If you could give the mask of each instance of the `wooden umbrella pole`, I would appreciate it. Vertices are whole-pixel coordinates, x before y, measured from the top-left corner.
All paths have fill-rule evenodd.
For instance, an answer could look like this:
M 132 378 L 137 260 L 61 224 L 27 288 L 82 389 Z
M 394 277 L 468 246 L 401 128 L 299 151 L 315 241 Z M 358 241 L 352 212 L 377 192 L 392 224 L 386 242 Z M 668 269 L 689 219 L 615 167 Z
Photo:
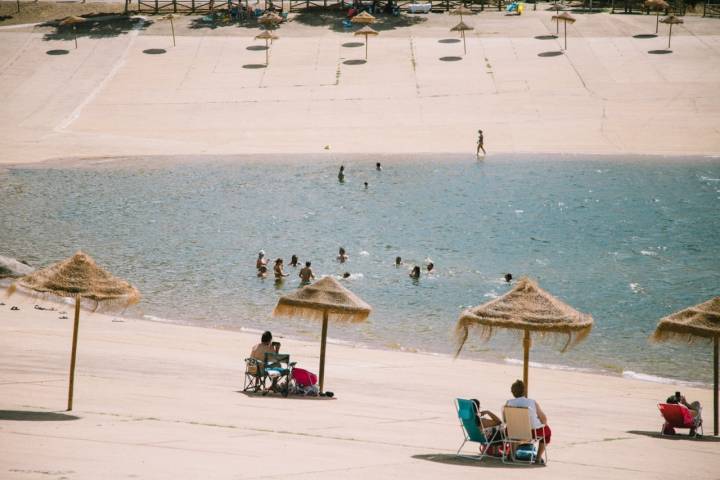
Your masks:
M 77 42 L 77 38 L 76 27 L 74 24 L 73 27 L 74 38 L 75 46 L 76 50 L 78 47 Z
M 556 35 L 559 35 L 559 20 L 556 20 Z M 556 15 L 559 11 L 559 8 L 556 12 Z
M 366 62 L 368 58 L 368 40 L 369 36 L 367 35 L 365 35 L 365 58 Z
M 324 377 L 325 361 L 326 345 L 328 322 L 328 311 L 324 309 L 323 316 L 323 321 L 321 339 L 320 363 L 319 368 L 319 387 L 320 393 L 324 393 Z
M 713 357 L 714 369 L 713 373 L 714 381 L 714 388 L 713 392 L 714 406 L 714 435 L 717 436 L 718 434 L 718 390 L 719 368 L 718 361 L 719 363 L 720 350 L 719 345 L 720 341 L 720 337 L 716 336 L 714 338 L 714 359 Z
M 672 22 L 669 27 L 668 45 L 668 49 L 670 49 L 671 42 L 672 28 Z
M 659 9 L 656 13 L 656 36 L 659 32 Z
M 464 55 L 465 53 L 466 55 L 466 46 L 465 35 L 464 31 L 461 31 L 462 36 L 463 40 Z
M 175 48 L 176 44 L 174 29 L 174 24 L 173 17 L 170 17 L 171 27 L 172 34 L 173 40 L 173 45 Z
M 267 38 L 266 41 L 266 67 L 269 66 L 269 46 Z
M 75 308 L 74 323 L 70 368 L 69 380 L 68 401 L 67 411 L 71 411 L 73 404 L 74 376 L 76 361 L 77 342 L 79 325 L 80 305 L 80 296 L 76 296 Z
M 523 380 L 525 387 L 525 396 L 527 396 L 529 391 L 528 384 L 528 377 L 529 357 L 529 353 L 531 345 L 531 339 L 529 330 L 524 330 L 523 347 L 524 350 L 523 355 Z
M 564 22 L 564 50 L 567 50 L 567 22 Z

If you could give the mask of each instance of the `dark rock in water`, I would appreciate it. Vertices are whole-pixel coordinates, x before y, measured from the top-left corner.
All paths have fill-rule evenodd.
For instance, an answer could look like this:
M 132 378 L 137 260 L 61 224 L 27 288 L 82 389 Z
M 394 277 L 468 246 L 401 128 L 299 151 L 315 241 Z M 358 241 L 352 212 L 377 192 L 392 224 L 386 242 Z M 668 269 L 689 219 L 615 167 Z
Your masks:
M 32 273 L 35 269 L 25 263 L 9 257 L 0 256 L 0 278 L 7 277 L 20 277 Z

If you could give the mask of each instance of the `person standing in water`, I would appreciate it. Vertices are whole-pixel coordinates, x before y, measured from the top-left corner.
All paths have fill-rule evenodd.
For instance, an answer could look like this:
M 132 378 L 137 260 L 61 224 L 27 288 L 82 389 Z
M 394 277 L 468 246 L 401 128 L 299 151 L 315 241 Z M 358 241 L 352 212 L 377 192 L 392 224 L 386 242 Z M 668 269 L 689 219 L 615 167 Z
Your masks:
M 402 265 L 402 258 L 399 256 L 397 256 L 395 260 L 395 267 L 398 267 Z
M 504 277 L 504 278 L 507 284 L 511 282 L 513 278 L 511 273 L 506 273 Z
M 337 260 L 341 263 L 345 263 L 348 259 L 349 258 L 344 248 L 340 246 L 338 256 L 337 255 Z
M 369 182 L 364 182 L 364 189 L 367 190 L 369 186 L 368 183 Z
M 264 250 L 260 250 L 258 254 L 258 257 L 256 261 L 256 269 L 259 270 L 264 266 L 267 266 L 267 259 L 265 258 L 265 254 Z
M 307 261 L 305 264 L 305 267 L 300 270 L 299 275 L 301 279 L 301 285 L 306 285 L 310 284 L 311 280 L 314 280 L 315 278 L 314 274 L 311 268 L 311 262 Z
M 290 266 L 295 267 L 299 266 L 298 265 L 298 256 L 293 254 L 291 258 L 290 265 Z
M 481 151 L 482 149 L 483 155 L 486 155 L 486 152 L 484 148 L 484 137 L 483 132 L 482 130 L 478 130 L 478 136 L 477 145 L 476 156 L 480 157 L 479 156 L 480 149 Z
M 434 269 L 434 264 L 431 260 L 427 265 L 427 272 L 429 273 L 433 271 Z
M 284 277 L 288 276 L 288 274 L 285 274 L 283 270 L 283 261 L 281 258 L 277 258 L 275 262 L 274 267 L 274 273 L 276 282 L 280 282 L 282 281 Z
M 412 270 L 409 274 L 410 277 L 415 280 L 419 280 L 421 272 L 421 270 L 419 266 L 414 266 Z
M 380 162 L 377 162 L 376 165 L 376 171 L 382 171 L 382 167 Z
M 344 168 L 345 167 L 341 165 L 340 168 L 338 175 L 338 180 L 340 183 L 344 183 L 345 177 Z

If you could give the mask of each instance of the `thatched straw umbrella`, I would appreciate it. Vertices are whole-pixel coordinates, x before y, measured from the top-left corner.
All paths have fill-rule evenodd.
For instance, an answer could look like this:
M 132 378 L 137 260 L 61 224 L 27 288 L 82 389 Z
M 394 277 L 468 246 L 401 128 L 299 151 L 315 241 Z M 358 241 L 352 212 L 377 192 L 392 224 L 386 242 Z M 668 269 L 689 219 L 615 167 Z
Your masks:
M 679 18 L 674 15 L 670 15 L 660 20 L 659 19 L 660 23 L 668 24 L 669 26 L 668 47 L 666 48 L 670 49 L 671 43 L 672 30 L 672 26 L 676 24 L 682 24 L 685 22 Z
M 567 48 L 567 23 L 573 23 L 577 20 L 565 11 L 561 14 L 552 16 L 552 20 L 558 22 L 558 29 L 559 27 L 559 22 L 563 22 L 564 26 L 564 50 L 568 49 Z
M 450 16 L 451 15 L 458 15 L 460 16 L 460 20 L 462 23 L 463 19 L 463 15 L 473 15 L 475 12 L 469 8 L 468 9 L 465 5 L 461 5 L 449 11 Z
M 376 19 L 377 18 L 365 11 L 364 11 L 351 18 L 351 22 L 355 24 L 361 24 L 366 25 L 370 24 L 375 23 Z
M 656 12 L 656 35 L 659 31 L 659 16 L 661 11 L 667 11 L 670 7 L 668 3 L 664 0 L 645 0 L 644 5 L 646 9 L 652 10 Z
M 718 436 L 718 388 L 720 348 L 720 295 L 701 304 L 679 311 L 660 320 L 652 337 L 653 341 L 666 341 L 671 340 L 691 343 L 697 340 L 712 342 L 714 347 L 713 354 L 713 370 L 714 388 L 713 392 L 714 406 L 714 435 Z
M 560 11 L 561 7 L 564 7 L 561 3 L 556 1 L 552 6 L 556 11 L 556 16 L 558 16 Z M 556 22 L 556 35 L 559 35 L 559 22 Z
M 173 41 L 173 46 L 176 46 L 175 34 L 174 29 L 174 18 L 176 18 L 175 14 L 171 13 L 162 17 L 161 16 L 161 20 L 166 20 L 170 21 L 171 26 L 171 30 Z
M 18 288 L 25 289 L 36 294 L 62 297 L 75 299 L 75 309 L 68 396 L 68 411 L 72 410 L 74 379 L 81 299 L 89 299 L 95 301 L 97 305 L 119 306 L 126 307 L 138 302 L 140 298 L 140 294 L 136 288 L 126 281 L 116 278 L 95 264 L 93 259 L 81 251 L 70 258 L 30 274 L 21 278 L 10 287 L 9 291 L 10 295 Z
M 354 33 L 355 37 L 361 35 L 365 37 L 365 60 L 369 59 L 368 58 L 368 36 L 377 36 L 379 33 L 367 25 L 362 28 Z
M 267 29 L 273 29 L 277 27 L 283 20 L 281 16 L 273 12 L 267 12 L 258 19 L 258 23 L 262 25 Z
M 593 320 L 590 315 L 579 312 L 542 289 L 533 281 L 527 278 L 521 278 L 514 288 L 502 296 L 482 305 L 465 310 L 461 315 L 455 329 L 458 345 L 456 356 L 459 355 L 467 339 L 471 327 L 479 328 L 482 339 L 489 340 L 499 327 L 523 333 L 523 378 L 527 395 L 529 352 L 531 345 L 531 332 L 544 336 L 557 336 L 566 337 L 565 344 L 561 351 L 565 351 L 586 338 L 593 326 Z
M 274 40 L 279 38 L 278 36 L 272 33 L 268 30 L 265 30 L 255 37 L 255 39 L 260 39 L 265 40 L 266 46 L 265 53 L 266 51 L 266 68 L 269 64 L 269 41 Z
M 289 294 L 280 297 L 273 312 L 273 316 L 283 316 L 300 317 L 314 319 L 322 319 L 322 327 L 319 372 L 319 389 L 322 394 L 324 385 L 325 357 L 328 321 L 331 314 L 334 320 L 357 322 L 361 322 L 366 320 L 371 312 L 371 307 L 353 293 L 344 287 L 334 277 L 325 277 L 310 285 L 305 286 Z
M 59 22 L 59 24 L 63 26 L 72 25 L 74 37 L 75 46 L 76 50 L 78 47 L 77 40 L 76 25 L 88 21 L 85 18 L 77 16 L 70 16 Z
M 461 21 L 456 25 L 449 30 L 455 32 L 459 31 L 461 35 L 463 42 L 463 46 L 464 52 L 466 55 L 465 31 L 473 30 L 474 28 L 465 24 L 465 23 Z

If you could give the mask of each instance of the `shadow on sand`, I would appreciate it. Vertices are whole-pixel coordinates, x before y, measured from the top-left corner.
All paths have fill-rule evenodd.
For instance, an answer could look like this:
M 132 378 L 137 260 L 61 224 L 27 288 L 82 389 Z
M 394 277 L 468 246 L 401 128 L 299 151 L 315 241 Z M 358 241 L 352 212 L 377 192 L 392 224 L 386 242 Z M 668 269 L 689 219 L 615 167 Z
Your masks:
M 533 37 L 538 40 L 551 40 L 559 38 L 555 35 L 541 35 Z
M 342 21 L 347 18 L 347 12 L 338 6 L 322 7 L 312 7 L 302 9 L 292 20 L 304 25 L 320 27 L 326 27 L 336 32 L 351 32 L 360 28 L 360 25 L 354 25 L 351 27 L 344 27 Z M 412 26 L 417 24 L 427 22 L 426 18 L 411 16 L 402 14 L 397 17 L 383 13 L 372 14 L 376 17 L 376 22 L 370 26 L 377 31 L 385 31 Z
M 0 421 L 4 420 L 21 421 L 63 421 L 76 420 L 80 418 L 78 416 L 54 412 L 31 411 L 11 410 L 0 410 Z
M 267 65 L 263 64 L 246 64 L 242 66 L 242 68 L 247 69 L 260 69 L 267 68 Z
M 154 55 L 165 54 L 167 51 L 165 49 L 157 48 L 152 48 L 143 50 L 143 54 Z
M 69 53 L 69 50 L 61 49 L 52 49 L 54 50 L 50 50 L 46 51 L 46 54 L 49 55 L 54 56 L 65 55 Z
M 265 394 L 258 392 L 252 392 L 240 390 L 236 391 L 236 392 L 244 395 L 249 398 L 267 399 L 284 400 L 297 400 L 320 401 L 336 400 L 338 397 L 314 396 L 296 395 L 292 394 L 285 397 L 278 393 L 273 393 Z
M 704 442 L 709 443 L 720 443 L 720 437 L 716 437 L 708 435 L 705 435 L 701 437 L 691 437 L 685 434 L 663 435 L 656 431 L 640 431 L 633 430 L 625 432 L 634 435 L 638 435 L 665 440 L 678 441 Z
M 656 50 L 651 50 L 647 52 L 650 54 L 661 55 L 668 54 L 672 53 L 672 50 L 668 49 L 658 49 Z
M 456 56 L 443 56 L 445 57 L 440 57 L 439 60 L 445 62 L 453 62 L 462 60 L 462 57 Z
M 444 38 L 446 39 L 442 39 L 438 40 L 438 43 L 449 44 L 459 43 L 460 41 L 460 39 L 454 38 Z
M 39 25 L 42 27 L 53 27 L 55 31 L 47 33 L 43 36 L 43 41 L 64 40 L 73 40 L 74 37 L 81 38 L 85 37 L 90 38 L 100 38 L 115 37 L 126 34 L 133 29 L 145 29 L 154 23 L 149 20 L 145 20 L 138 18 L 133 18 L 129 16 L 105 13 L 95 13 L 82 16 L 87 20 L 85 22 L 76 24 L 74 30 L 72 25 L 60 25 L 58 20 L 49 21 Z
M 638 39 L 646 39 L 657 38 L 658 35 L 656 34 L 636 34 L 638 35 L 633 35 L 633 38 Z
M 246 47 L 246 50 L 253 51 L 263 51 L 268 49 L 269 48 L 264 45 L 253 45 Z
M 521 468 L 544 468 L 539 465 L 530 465 L 526 463 L 504 463 L 498 458 L 488 458 L 480 460 L 452 454 L 435 453 L 437 454 L 421 454 L 413 455 L 412 458 L 442 464 L 468 467 L 495 468 L 493 469 L 502 468 L 506 469 Z
M 362 42 L 347 42 L 342 44 L 342 47 L 348 48 L 352 48 L 359 47 L 363 46 L 365 44 Z
M 367 61 L 363 59 L 349 59 L 351 60 L 346 60 L 342 63 L 345 65 L 362 65 L 367 63 Z
M 548 51 L 539 53 L 538 54 L 539 57 L 555 57 L 563 55 L 563 51 Z

